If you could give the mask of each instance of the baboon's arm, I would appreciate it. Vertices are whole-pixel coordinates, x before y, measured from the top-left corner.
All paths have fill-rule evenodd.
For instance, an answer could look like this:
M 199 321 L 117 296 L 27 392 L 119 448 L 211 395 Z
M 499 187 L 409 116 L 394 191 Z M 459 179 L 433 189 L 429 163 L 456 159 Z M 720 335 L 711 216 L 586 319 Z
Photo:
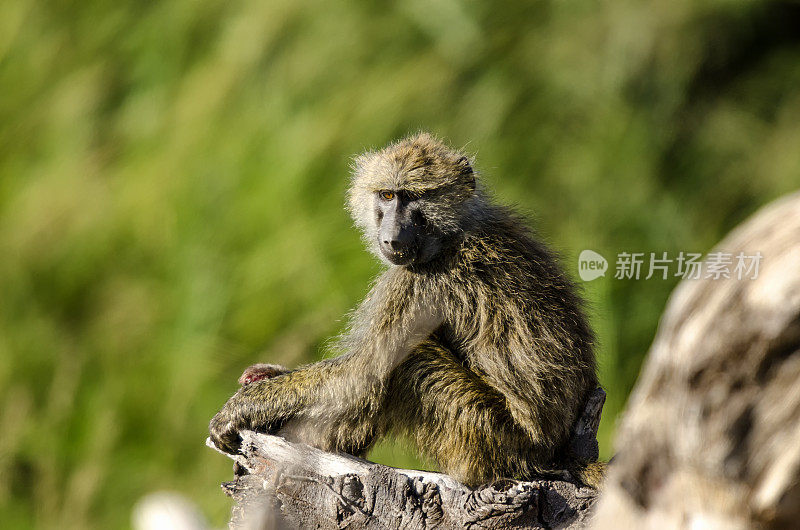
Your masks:
M 524 434 L 514 423 L 506 407 L 506 400 L 502 394 L 491 387 L 477 374 L 471 370 L 444 345 L 434 340 L 428 340 L 422 344 L 393 372 L 388 389 L 387 402 L 393 404 L 384 408 L 382 417 L 387 424 L 386 429 L 407 434 L 424 453 L 436 461 L 442 471 L 469 485 L 474 485 L 506 476 L 519 476 L 529 470 L 524 465 L 526 458 L 520 458 L 519 450 Z
M 242 429 L 277 431 L 291 439 L 311 444 L 324 449 L 356 452 L 369 442 L 376 429 L 375 418 L 389 374 L 411 351 L 441 324 L 434 300 L 423 286 L 404 270 L 391 269 L 382 276 L 354 315 L 352 328 L 340 342 L 344 355 L 306 366 L 282 375 L 254 382 L 241 388 L 212 420 L 210 426 L 211 438 L 219 448 L 234 453 L 239 445 L 238 431 Z

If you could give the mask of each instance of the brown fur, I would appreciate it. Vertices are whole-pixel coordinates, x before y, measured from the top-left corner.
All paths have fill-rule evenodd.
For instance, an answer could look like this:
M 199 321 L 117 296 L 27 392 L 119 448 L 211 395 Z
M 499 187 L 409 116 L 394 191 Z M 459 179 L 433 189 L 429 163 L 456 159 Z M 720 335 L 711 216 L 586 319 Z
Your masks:
M 508 209 L 494 205 L 482 190 L 469 159 L 429 135 L 422 133 L 356 159 L 348 205 L 370 248 L 379 255 L 377 238 L 380 216 L 375 213 L 376 196 L 382 189 L 411 193 L 426 223 L 423 237 L 428 249 L 435 249 L 430 258 L 403 266 L 391 266 L 381 275 L 353 317 L 349 331 L 337 343 L 342 355 L 242 387 L 211 422 L 212 439 L 223 449 L 236 451 L 239 428 L 267 430 L 326 449 L 364 454 L 376 437 L 392 431 L 406 434 L 447 473 L 470 485 L 505 477 L 526 479 L 548 469 L 577 467 L 565 449 L 572 426 L 587 397 L 597 384 L 591 334 L 573 284 L 565 277 L 552 254 L 531 233 L 522 220 Z

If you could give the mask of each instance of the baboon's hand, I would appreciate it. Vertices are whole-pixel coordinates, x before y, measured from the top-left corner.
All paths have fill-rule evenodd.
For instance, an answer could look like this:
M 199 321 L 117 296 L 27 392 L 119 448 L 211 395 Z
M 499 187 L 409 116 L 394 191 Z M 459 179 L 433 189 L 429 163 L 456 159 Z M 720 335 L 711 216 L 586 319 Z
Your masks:
M 209 428 L 211 440 L 217 448 L 228 453 L 233 454 L 237 453 L 241 444 L 241 438 L 239 434 L 239 430 L 245 427 L 244 418 L 232 414 L 227 404 L 226 406 L 213 417 L 210 423 Z
M 297 393 L 292 391 L 292 386 L 286 375 L 253 381 L 239 389 L 226 403 L 211 421 L 209 427 L 211 439 L 219 449 L 232 454 L 238 452 L 241 443 L 240 430 L 250 430 L 269 433 L 275 432 L 298 411 Z

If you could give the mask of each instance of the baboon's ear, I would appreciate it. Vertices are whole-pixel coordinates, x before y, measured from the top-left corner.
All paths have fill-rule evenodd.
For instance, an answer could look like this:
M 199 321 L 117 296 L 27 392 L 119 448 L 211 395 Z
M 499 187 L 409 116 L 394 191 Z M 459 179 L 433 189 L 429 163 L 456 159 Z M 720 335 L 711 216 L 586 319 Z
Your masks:
M 469 160 L 467 156 L 462 156 L 457 162 L 456 164 L 459 169 L 460 174 L 464 177 L 467 184 L 474 192 L 476 185 L 474 172 Z

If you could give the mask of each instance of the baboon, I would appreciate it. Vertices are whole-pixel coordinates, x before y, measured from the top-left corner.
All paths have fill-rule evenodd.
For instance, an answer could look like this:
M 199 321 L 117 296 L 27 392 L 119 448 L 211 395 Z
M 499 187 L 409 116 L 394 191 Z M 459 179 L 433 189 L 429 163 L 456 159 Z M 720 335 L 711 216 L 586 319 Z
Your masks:
M 597 385 L 593 340 L 575 285 L 564 275 L 554 256 L 510 209 L 494 204 L 481 186 L 470 159 L 424 132 L 356 157 L 348 199 L 349 209 L 370 250 L 387 264 L 334 347 L 341 355 L 292 370 L 254 367 L 242 375 L 242 386 L 209 424 L 213 442 L 224 451 L 237 452 L 240 428 L 274 433 L 327 450 L 364 455 L 376 438 L 389 432 L 406 434 L 448 474 L 471 486 L 502 478 L 530 478 L 555 469 L 568 469 L 582 482 L 596 486 L 602 466 L 576 461 L 566 448 L 571 429 L 589 394 Z

